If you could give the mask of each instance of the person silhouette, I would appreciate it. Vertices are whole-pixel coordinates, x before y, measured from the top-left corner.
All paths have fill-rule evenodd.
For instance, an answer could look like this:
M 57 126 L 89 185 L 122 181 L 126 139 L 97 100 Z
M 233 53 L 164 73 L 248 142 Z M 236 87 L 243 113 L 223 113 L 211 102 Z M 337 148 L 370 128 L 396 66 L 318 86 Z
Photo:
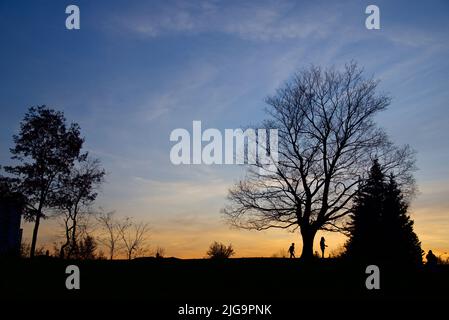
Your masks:
M 295 245 L 296 244 L 292 243 L 288 250 L 290 254 L 290 258 L 295 258 Z
M 325 243 L 325 238 L 323 237 L 321 237 L 320 244 L 320 246 L 322 254 L 322 258 L 324 258 L 324 256 L 325 248 L 328 246 Z
M 427 262 L 426 265 L 431 266 L 435 266 L 437 263 L 437 257 L 433 254 L 432 250 L 429 250 L 427 256 L 426 254 L 426 258 Z

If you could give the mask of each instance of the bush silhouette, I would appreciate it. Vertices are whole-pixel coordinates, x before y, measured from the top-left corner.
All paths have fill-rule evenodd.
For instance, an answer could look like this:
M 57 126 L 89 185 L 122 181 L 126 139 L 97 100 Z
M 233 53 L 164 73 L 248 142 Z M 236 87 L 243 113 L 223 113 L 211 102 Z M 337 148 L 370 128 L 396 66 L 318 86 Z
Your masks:
M 77 249 L 78 249 L 77 255 L 79 259 L 86 260 L 91 260 L 96 258 L 96 254 L 95 253 L 97 248 L 97 244 L 95 240 L 92 236 L 88 235 L 87 234 L 80 242 Z
M 231 244 L 228 245 L 230 246 L 227 246 L 221 243 L 215 241 L 215 242 L 211 244 L 208 251 L 207 252 L 207 256 L 212 259 L 226 259 L 230 257 L 235 254 L 235 252 Z

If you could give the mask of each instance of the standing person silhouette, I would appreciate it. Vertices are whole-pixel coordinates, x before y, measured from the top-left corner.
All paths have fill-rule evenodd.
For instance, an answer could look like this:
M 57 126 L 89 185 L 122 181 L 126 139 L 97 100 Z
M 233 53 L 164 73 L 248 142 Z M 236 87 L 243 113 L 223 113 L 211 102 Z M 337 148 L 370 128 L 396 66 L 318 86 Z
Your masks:
M 426 256 L 427 264 L 425 265 L 432 267 L 436 265 L 437 263 L 437 257 L 433 254 L 432 250 L 429 250 L 427 255 Z
M 295 245 L 296 244 L 292 243 L 288 250 L 290 254 L 290 258 L 295 258 Z
M 320 244 L 320 246 L 322 254 L 322 258 L 324 258 L 324 256 L 325 248 L 328 246 L 325 243 L 325 238 L 323 237 L 321 237 Z

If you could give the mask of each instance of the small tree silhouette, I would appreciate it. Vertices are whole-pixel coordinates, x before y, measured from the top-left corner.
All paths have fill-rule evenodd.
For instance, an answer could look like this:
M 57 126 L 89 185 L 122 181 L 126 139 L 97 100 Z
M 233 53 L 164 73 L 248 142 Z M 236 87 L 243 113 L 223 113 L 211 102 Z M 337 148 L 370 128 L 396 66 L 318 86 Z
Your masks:
M 97 244 L 95 240 L 92 236 L 88 235 L 87 234 L 80 242 L 78 246 L 78 258 L 84 260 L 88 260 L 97 258 L 95 253 L 97 248 Z
M 138 255 L 142 254 L 146 245 L 147 240 L 149 231 L 149 227 L 148 223 L 141 222 L 137 223 L 130 218 L 125 218 L 119 225 L 119 232 L 128 260 L 130 260 Z
M 68 172 L 60 177 L 58 184 L 59 191 L 55 194 L 50 196 L 52 205 L 58 208 L 58 212 L 62 217 L 64 227 L 65 243 L 61 246 L 60 253 L 62 259 L 65 255 L 68 259 L 73 255 L 76 249 L 78 237 L 80 232 L 79 230 L 83 221 L 88 219 L 87 215 L 93 213 L 89 209 L 90 205 L 94 202 L 97 197 L 99 188 L 104 179 L 105 171 L 101 168 L 99 159 L 88 158 L 86 154 L 75 162 Z
M 229 258 L 235 254 L 235 252 L 231 244 L 227 246 L 222 243 L 215 241 L 215 242 L 211 244 L 208 251 L 207 252 L 207 256 L 212 259 L 225 259 Z
M 120 230 L 123 224 L 115 216 L 114 210 L 109 212 L 101 212 L 97 216 L 97 222 L 99 223 L 101 230 L 100 237 L 99 235 L 98 240 L 107 250 L 109 259 L 112 260 L 116 252 L 122 248 L 120 246 L 121 234 Z

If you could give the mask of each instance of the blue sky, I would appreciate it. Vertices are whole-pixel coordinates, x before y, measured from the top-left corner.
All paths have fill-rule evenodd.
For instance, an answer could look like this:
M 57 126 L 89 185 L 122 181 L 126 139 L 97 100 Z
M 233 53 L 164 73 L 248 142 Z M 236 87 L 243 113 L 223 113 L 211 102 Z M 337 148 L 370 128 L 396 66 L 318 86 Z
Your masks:
M 407 143 L 417 150 L 419 195 L 412 204 L 411 212 L 424 248 L 437 248 L 442 253 L 449 250 L 449 142 L 448 138 L 449 102 L 449 3 L 445 1 L 375 1 L 303 1 L 47 1 L 1 1 L 0 7 L 0 164 L 8 163 L 11 138 L 28 106 L 45 104 L 63 111 L 69 120 L 78 122 L 86 139 L 86 149 L 101 159 L 108 175 L 97 205 L 151 222 L 153 244 L 165 246 L 169 254 L 180 256 L 200 256 L 211 240 L 233 242 L 239 252 L 249 255 L 267 255 L 292 241 L 300 242 L 297 234 L 270 232 L 259 233 L 230 230 L 221 220 L 219 211 L 225 202 L 226 189 L 243 174 L 242 168 L 215 166 L 172 166 L 169 160 L 170 144 L 169 135 L 174 128 L 191 128 L 193 120 L 201 120 L 204 127 L 237 128 L 264 120 L 264 99 L 297 71 L 312 64 L 341 67 L 346 61 L 355 60 L 365 68 L 366 74 L 381 80 L 380 88 L 393 96 L 391 107 L 377 118 L 397 144 Z M 81 30 L 65 29 L 65 7 L 70 4 L 78 4 L 81 14 Z M 378 4 L 381 14 L 381 30 L 365 29 L 365 7 L 370 4 Z M 45 222 L 40 241 L 54 241 L 53 222 Z M 328 234 L 335 249 L 345 239 Z

